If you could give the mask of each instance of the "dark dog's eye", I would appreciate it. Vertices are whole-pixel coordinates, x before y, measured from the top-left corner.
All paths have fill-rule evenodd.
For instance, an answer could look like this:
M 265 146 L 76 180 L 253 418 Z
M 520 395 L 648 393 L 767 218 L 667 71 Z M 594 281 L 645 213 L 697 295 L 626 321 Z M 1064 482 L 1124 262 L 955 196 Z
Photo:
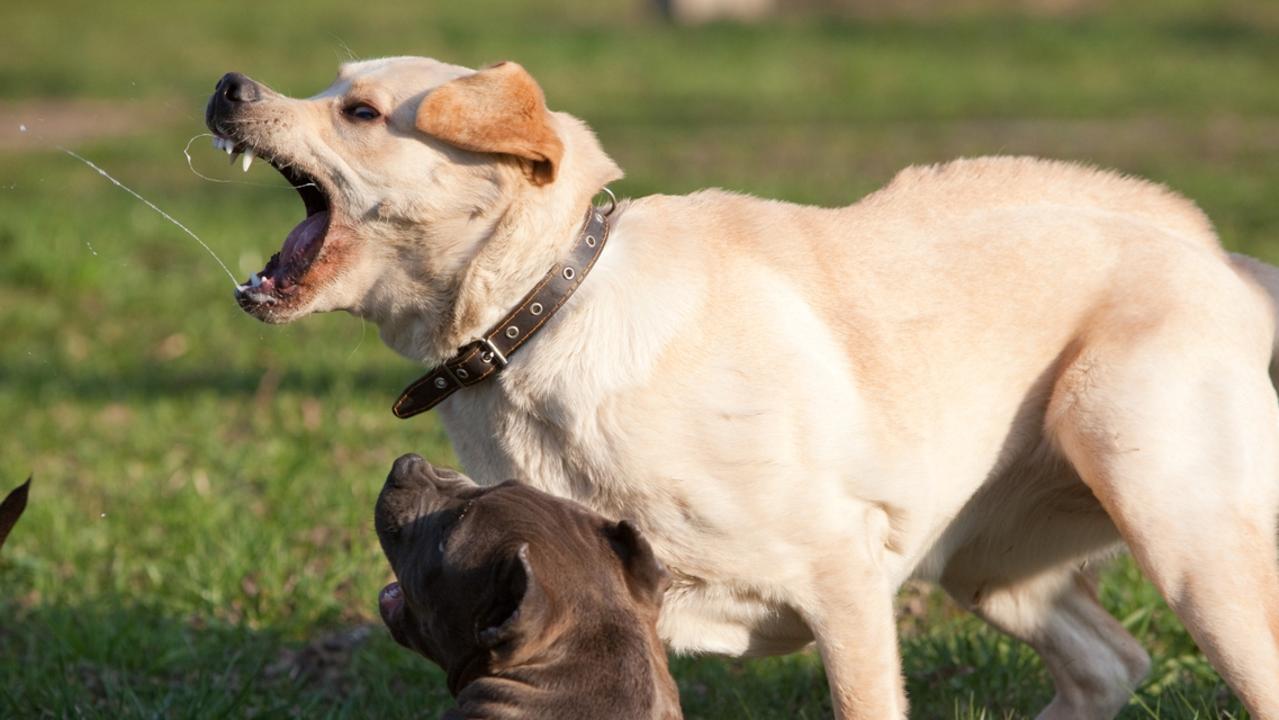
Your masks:
M 349 117 L 357 120 L 366 121 L 370 121 L 378 118 L 382 115 L 378 110 L 367 104 L 361 103 L 357 103 L 346 106 L 342 112 Z

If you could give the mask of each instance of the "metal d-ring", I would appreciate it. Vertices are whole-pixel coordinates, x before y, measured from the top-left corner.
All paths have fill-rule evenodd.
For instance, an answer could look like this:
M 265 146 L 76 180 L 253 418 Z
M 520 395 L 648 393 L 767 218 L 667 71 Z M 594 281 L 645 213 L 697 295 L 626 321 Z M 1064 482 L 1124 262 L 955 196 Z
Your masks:
M 609 205 L 607 210 L 603 211 L 603 216 L 609 216 L 615 209 L 617 205 L 617 199 L 615 195 L 609 187 L 605 186 L 600 191 L 608 196 L 609 200 Z

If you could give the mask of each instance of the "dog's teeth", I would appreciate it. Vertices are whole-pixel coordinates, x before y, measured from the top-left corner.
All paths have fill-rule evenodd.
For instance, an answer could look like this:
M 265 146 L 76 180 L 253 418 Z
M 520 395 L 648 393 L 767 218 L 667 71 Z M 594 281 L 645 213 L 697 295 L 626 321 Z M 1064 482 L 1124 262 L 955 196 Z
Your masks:
M 228 156 L 232 155 L 234 150 L 234 145 L 229 139 L 224 143 L 224 148 Z
M 247 173 L 254 158 L 254 152 L 250 149 L 246 149 L 242 159 L 242 168 L 243 172 Z
M 212 141 L 213 147 L 216 149 L 221 149 L 221 138 L 217 137 L 218 136 L 213 136 Z

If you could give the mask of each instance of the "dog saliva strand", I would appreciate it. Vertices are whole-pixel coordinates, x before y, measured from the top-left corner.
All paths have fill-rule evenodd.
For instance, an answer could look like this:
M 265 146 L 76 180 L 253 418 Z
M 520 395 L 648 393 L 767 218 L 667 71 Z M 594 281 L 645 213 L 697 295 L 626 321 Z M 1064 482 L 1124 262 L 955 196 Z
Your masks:
M 317 187 L 314 182 L 295 186 L 291 185 L 281 186 L 277 184 L 261 183 L 214 178 L 203 174 L 194 168 L 193 161 L 190 151 L 192 144 L 197 140 L 203 137 L 213 138 L 215 148 L 221 148 L 218 137 L 208 133 L 200 133 L 189 139 L 183 149 L 183 154 L 186 159 L 189 170 L 198 177 L 206 181 L 223 184 L 235 184 L 283 190 L 288 189 L 294 190 L 309 187 Z M 253 157 L 249 150 L 243 157 L 243 168 L 246 173 Z
M 183 231 L 203 247 L 208 253 L 222 268 L 235 286 L 239 288 L 239 282 L 227 266 L 213 250 L 190 229 L 166 212 L 112 176 L 103 169 L 88 159 L 62 146 L 55 146 L 59 151 L 83 163 L 118 187 L 127 192 Z

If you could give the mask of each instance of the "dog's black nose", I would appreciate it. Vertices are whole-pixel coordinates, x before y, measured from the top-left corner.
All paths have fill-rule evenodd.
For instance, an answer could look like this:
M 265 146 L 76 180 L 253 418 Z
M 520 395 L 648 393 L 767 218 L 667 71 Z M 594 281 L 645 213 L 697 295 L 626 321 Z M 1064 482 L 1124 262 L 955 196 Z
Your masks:
M 215 96 L 231 103 L 257 102 L 261 97 L 261 87 L 254 81 L 241 73 L 231 72 L 224 75 L 215 86 Z
M 212 132 L 225 136 L 231 136 L 238 115 L 242 111 L 249 109 L 248 105 L 263 99 L 265 92 L 263 86 L 242 74 L 232 72 L 226 74 L 218 81 L 206 107 L 206 125 Z

